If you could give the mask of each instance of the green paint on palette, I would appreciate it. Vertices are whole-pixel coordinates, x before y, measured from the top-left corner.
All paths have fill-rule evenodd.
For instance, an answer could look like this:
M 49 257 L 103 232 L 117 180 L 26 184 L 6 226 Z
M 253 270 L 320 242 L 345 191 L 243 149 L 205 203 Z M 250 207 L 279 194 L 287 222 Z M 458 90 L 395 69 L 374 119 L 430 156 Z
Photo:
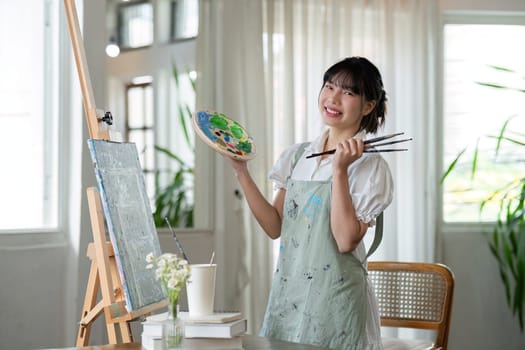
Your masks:
M 225 119 L 216 114 L 210 118 L 210 124 L 215 127 L 222 130 L 227 130 L 228 128 L 228 121 Z
M 230 128 L 231 131 L 234 137 L 238 139 L 242 139 L 244 136 L 244 132 L 241 126 L 236 123 L 234 123 Z
M 251 142 L 240 142 L 237 144 L 237 148 L 241 151 L 245 152 L 246 153 L 250 153 L 252 149 L 252 145 Z

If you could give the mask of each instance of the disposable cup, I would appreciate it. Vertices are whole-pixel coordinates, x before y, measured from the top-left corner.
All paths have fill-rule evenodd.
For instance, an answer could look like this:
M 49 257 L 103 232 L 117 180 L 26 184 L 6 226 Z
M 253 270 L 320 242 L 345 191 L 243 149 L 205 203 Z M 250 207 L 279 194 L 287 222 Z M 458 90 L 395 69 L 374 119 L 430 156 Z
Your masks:
M 190 264 L 190 270 L 191 274 L 186 284 L 188 304 L 189 314 L 190 318 L 194 317 L 205 316 L 213 314 L 214 308 L 215 285 L 216 273 L 216 264 Z

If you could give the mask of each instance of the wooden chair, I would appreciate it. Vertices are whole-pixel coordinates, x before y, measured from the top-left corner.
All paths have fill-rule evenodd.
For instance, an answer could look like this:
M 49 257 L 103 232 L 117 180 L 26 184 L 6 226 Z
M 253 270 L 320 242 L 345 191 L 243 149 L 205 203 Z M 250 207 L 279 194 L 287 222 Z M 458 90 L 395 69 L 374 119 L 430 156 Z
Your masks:
M 384 349 L 433 349 L 447 350 L 454 286 L 454 277 L 452 271 L 445 265 L 434 263 L 420 263 L 398 262 L 377 261 L 368 263 L 369 276 L 374 286 L 380 312 L 381 326 L 386 327 L 413 328 L 437 331 L 434 343 L 414 340 L 406 340 L 394 338 L 383 338 Z

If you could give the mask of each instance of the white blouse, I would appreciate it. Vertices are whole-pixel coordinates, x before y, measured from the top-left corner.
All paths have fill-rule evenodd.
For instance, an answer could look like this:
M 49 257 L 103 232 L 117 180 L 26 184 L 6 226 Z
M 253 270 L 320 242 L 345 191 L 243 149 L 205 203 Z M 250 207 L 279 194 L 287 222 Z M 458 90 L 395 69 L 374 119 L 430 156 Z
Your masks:
M 361 221 L 371 226 L 375 225 L 375 218 L 392 202 L 394 190 L 392 176 L 388 164 L 379 153 L 363 153 L 362 157 L 350 165 L 348 169 L 348 177 L 350 193 L 357 217 Z M 269 177 L 274 183 L 276 189 L 285 189 L 289 177 L 295 180 L 318 181 L 325 181 L 330 179 L 332 175 L 332 165 L 333 155 L 322 160 L 318 157 L 306 159 L 305 156 L 314 153 L 322 152 L 329 131 L 325 131 L 321 136 L 306 146 L 304 156 L 300 157 L 294 169 L 292 168 L 296 153 L 301 144 L 295 144 L 284 150 L 269 173 Z M 364 139 L 366 134 L 363 130 L 354 137 Z

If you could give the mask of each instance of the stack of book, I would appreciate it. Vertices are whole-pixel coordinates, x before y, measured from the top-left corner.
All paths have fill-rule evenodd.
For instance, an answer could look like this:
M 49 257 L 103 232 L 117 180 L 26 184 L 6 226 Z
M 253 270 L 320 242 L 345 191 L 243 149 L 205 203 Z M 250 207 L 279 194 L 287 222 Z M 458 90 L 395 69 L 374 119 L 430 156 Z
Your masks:
M 247 320 L 243 318 L 241 313 L 235 312 L 217 312 L 212 315 L 196 318 L 190 318 L 187 312 L 179 312 L 179 316 L 184 323 L 185 336 L 183 342 L 184 349 L 212 349 L 216 350 L 223 349 L 243 349 L 241 336 L 246 333 L 247 327 Z M 143 324 L 142 340 L 142 346 L 148 350 L 153 350 L 162 349 L 162 325 L 167 318 L 167 312 L 147 317 Z

